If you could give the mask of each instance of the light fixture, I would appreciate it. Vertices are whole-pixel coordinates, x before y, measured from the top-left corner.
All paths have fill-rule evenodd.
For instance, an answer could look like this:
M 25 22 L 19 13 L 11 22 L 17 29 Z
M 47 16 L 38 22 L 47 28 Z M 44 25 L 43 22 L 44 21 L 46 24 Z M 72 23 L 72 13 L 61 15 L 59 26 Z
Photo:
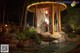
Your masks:
M 73 7 L 78 3 L 75 1 L 73 1 L 71 4 L 72 8 Z
M 46 9 L 45 14 L 48 14 L 48 11 Z
M 7 27 L 7 23 L 5 26 Z

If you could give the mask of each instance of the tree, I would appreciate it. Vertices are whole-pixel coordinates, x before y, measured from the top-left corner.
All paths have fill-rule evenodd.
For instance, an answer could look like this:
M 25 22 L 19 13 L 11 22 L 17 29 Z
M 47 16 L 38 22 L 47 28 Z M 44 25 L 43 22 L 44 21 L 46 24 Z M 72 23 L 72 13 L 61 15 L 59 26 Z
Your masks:
M 77 8 L 69 6 L 67 10 L 63 12 L 65 13 L 66 12 L 65 16 L 63 16 L 62 21 L 63 25 L 65 25 L 65 24 L 71 27 L 72 29 L 72 33 L 73 31 L 76 32 L 77 31 L 78 33 L 77 29 L 78 31 L 80 28 L 80 23 L 79 25 L 80 21 L 78 20 L 80 20 L 79 16 L 80 17 L 79 13 L 80 9 L 80 8 Z

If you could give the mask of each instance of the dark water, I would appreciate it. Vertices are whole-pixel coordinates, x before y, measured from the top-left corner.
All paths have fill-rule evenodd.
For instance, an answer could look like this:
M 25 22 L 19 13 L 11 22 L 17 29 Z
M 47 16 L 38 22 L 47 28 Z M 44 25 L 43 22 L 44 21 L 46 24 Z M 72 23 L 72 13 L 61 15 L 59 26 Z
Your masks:
M 76 44 L 71 42 L 67 43 L 63 43 L 55 44 L 46 45 L 38 47 L 33 47 L 29 48 L 31 47 L 27 48 L 28 47 L 22 48 L 16 48 L 10 49 L 10 53 L 68 53 L 68 52 L 76 47 Z

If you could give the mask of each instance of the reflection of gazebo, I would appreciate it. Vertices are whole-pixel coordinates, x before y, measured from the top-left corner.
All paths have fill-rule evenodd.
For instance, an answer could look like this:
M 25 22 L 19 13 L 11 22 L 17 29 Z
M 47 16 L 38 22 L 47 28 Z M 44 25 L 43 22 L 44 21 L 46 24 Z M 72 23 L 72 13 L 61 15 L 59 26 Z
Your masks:
M 61 32 L 61 20 L 60 11 L 64 10 L 64 8 L 65 10 L 67 6 L 65 4 L 58 2 L 37 2 L 39 3 L 34 3 L 30 5 L 27 7 L 28 11 L 35 13 L 36 17 L 36 29 L 40 32 L 51 32 L 53 34 L 56 32 Z

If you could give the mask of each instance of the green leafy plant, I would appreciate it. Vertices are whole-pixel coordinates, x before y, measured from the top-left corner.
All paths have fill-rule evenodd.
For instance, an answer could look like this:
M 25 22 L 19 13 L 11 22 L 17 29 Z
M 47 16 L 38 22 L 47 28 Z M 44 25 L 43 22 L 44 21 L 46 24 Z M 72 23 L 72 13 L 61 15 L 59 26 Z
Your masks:
M 69 33 L 68 36 L 69 38 L 73 38 L 76 37 L 76 34 L 72 33 Z
M 62 16 L 63 18 L 62 19 L 62 23 L 65 28 L 66 28 L 66 32 L 70 33 L 69 32 L 71 33 L 74 29 L 74 31 L 79 34 L 80 33 L 79 31 L 80 27 L 80 17 L 79 19 L 80 15 L 79 14 L 80 8 L 75 8 L 70 6 L 62 13 L 66 16 Z M 69 29 L 65 27 L 69 27 L 70 27 L 72 31 L 71 32 L 68 30 Z M 66 26 L 66 25 L 67 25 L 68 26 Z M 79 32 L 79 33 L 78 33 L 78 32 Z
M 26 30 L 24 33 L 26 35 L 27 39 L 35 39 L 33 40 L 37 43 L 40 43 L 41 41 L 40 37 L 39 36 L 34 28 L 31 27 L 27 29 Z
M 19 45 L 21 43 L 22 44 L 23 41 L 26 40 L 32 39 L 35 43 L 36 41 L 36 44 L 40 44 L 41 40 L 37 33 L 35 29 L 31 27 L 28 28 L 27 27 L 25 31 L 21 33 L 17 33 L 17 38 L 19 41 Z M 20 46 L 21 46 L 22 45 L 20 45 Z

